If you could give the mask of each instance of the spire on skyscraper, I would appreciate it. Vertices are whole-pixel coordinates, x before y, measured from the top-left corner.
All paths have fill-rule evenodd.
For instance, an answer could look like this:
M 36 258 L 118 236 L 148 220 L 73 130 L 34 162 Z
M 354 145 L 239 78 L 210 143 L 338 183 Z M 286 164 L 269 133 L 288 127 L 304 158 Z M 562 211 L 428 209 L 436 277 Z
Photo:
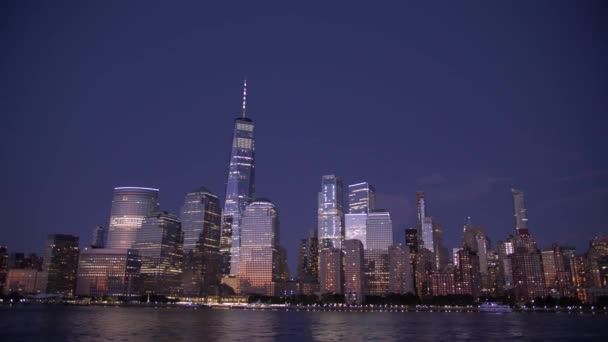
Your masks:
M 245 118 L 246 116 L 246 105 L 247 87 L 247 83 L 245 78 L 243 85 L 243 89 L 242 108 L 242 117 Z

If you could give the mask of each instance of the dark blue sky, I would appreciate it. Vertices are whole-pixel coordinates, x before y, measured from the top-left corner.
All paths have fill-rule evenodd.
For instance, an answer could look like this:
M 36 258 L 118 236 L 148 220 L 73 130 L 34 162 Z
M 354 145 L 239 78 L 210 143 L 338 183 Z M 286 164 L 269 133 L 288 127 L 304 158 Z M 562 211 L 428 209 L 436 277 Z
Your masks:
M 426 190 L 429 211 L 443 223 L 447 247 L 459 245 L 464 216 L 471 215 L 475 223 L 484 224 L 494 243 L 514 231 L 509 187 L 516 186 L 526 191 L 531 231 L 542 247 L 552 242 L 571 243 L 582 252 L 593 235 L 608 233 L 608 165 L 605 139 L 608 108 L 608 11 L 604 2 L 504 2 L 362 3 L 329 1 L 310 5 L 212 1 L 152 3 L 148 1 L 52 2 L 2 1 L 0 22 L 1 202 L 3 214 L 0 242 L 14 251 L 41 251 L 47 233 L 77 233 L 88 244 L 93 226 L 108 223 L 113 186 L 148 186 L 161 188 L 161 207 L 177 212 L 186 192 L 204 184 L 223 198 L 233 119 L 239 115 L 241 83 L 246 75 L 249 85 L 249 111 L 256 124 L 257 152 L 256 171 L 258 196 L 271 198 L 280 210 L 282 243 L 289 249 L 290 266 L 294 268 L 297 241 L 316 225 L 316 197 L 322 174 L 336 173 L 348 184 L 366 180 L 376 185 L 379 205 L 392 211 L 396 238 L 403 241 L 403 229 L 414 223 L 413 204 L 415 190 Z

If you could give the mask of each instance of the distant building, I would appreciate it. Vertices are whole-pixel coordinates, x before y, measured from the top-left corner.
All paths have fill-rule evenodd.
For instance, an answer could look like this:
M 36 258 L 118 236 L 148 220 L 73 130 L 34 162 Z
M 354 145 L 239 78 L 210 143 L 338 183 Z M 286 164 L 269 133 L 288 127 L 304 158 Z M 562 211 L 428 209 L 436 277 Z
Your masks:
M 277 285 L 280 281 L 281 273 L 281 257 L 279 249 L 279 214 L 273 203 L 264 199 L 258 199 L 247 206 L 243 215 L 241 231 L 240 263 L 238 276 L 241 286 L 241 292 L 246 294 L 275 295 Z
M 435 273 L 431 275 L 432 290 L 433 296 L 443 296 L 456 294 L 455 285 L 455 277 L 454 273 L 450 272 L 441 272 L 439 273 Z
M 138 252 L 141 258 L 141 266 L 142 292 L 155 294 L 172 296 L 181 294 L 182 290 L 181 285 L 181 277 L 183 262 L 183 235 L 180 222 L 174 214 L 163 211 L 147 215 L 143 220 L 141 227 L 138 231 L 134 247 Z
M 365 249 L 367 241 L 367 223 L 368 213 L 350 213 L 345 215 L 344 214 L 345 226 L 345 239 L 354 240 L 358 240 L 362 243 Z
M 113 249 L 94 248 L 88 249 L 85 248 L 80 254 L 76 295 L 96 297 L 109 296 L 115 297 L 124 296 L 128 297 L 140 295 L 140 279 L 141 259 L 137 250 Z
M 61 294 L 65 296 L 73 296 L 76 285 L 79 251 L 79 240 L 78 236 L 59 234 L 52 234 L 48 236 L 45 250 L 44 263 L 43 269 L 48 272 L 47 288 L 45 293 L 54 294 Z
M 93 248 L 105 248 L 106 242 L 106 231 L 104 227 L 100 225 L 94 228 L 92 241 L 90 246 Z
M 519 302 L 526 302 L 545 295 L 544 287 L 544 283 L 541 258 L 534 241 L 531 236 L 527 235 L 527 231 L 522 230 L 519 235 L 514 238 L 514 252 L 512 256 L 511 255 L 515 299 Z
M 479 259 L 476 253 L 466 248 L 464 248 L 458 252 L 459 262 L 458 261 L 459 266 L 455 273 L 455 290 L 456 294 L 466 295 L 470 295 L 475 298 L 479 297 L 481 289 L 481 284 L 479 266 Z
M 520 190 L 512 188 L 511 190 L 512 194 L 513 204 L 513 208 L 515 223 L 515 228 L 518 235 L 522 234 L 527 235 L 528 233 L 528 224 L 527 211 L 524 196 L 524 192 Z
M 341 250 L 327 246 L 321 249 L 320 252 L 319 277 L 320 289 L 321 293 L 325 293 L 342 294 L 342 255 Z
M 320 248 L 329 247 L 341 249 L 345 235 L 344 228 L 343 205 L 343 188 L 341 178 L 334 175 L 323 175 L 321 185 L 321 190 L 318 194 L 318 235 Z
M 47 288 L 48 273 L 37 269 L 29 268 L 23 268 L 19 269 L 11 269 L 8 274 L 4 291 L 5 294 L 16 293 L 23 295 L 45 293 Z
M 9 257 L 9 269 L 34 269 L 42 271 L 43 265 L 43 257 L 38 255 L 34 253 L 27 254 L 19 252 L 12 253 Z
M 201 187 L 188 193 L 185 198 L 180 214 L 180 220 L 184 238 L 184 269 L 182 275 L 183 295 L 196 297 L 206 295 L 217 294 L 221 276 L 221 260 L 220 249 L 221 227 L 221 215 L 220 202 L 217 196 L 204 187 Z
M 344 286 L 344 291 L 346 303 L 351 304 L 360 304 L 363 302 L 364 284 L 364 253 L 363 244 L 358 240 L 345 240 L 344 245 Z
M 299 245 L 298 249 L 297 270 L 297 279 L 301 279 L 305 278 L 308 274 L 308 239 L 301 239 Z
M 112 206 L 106 247 L 112 249 L 127 249 L 132 248 L 135 242 L 138 231 L 141 227 L 145 216 L 150 214 L 159 210 L 159 189 L 136 187 L 116 187 L 113 192 Z
M 241 238 L 241 220 L 247 205 L 251 203 L 255 196 L 255 143 L 254 132 L 255 126 L 253 120 L 247 116 L 246 107 L 247 84 L 245 80 L 243 87 L 242 115 L 234 120 L 234 124 L 228 172 L 226 184 L 225 200 L 222 212 L 222 236 L 221 251 L 224 262 L 222 268 L 226 275 L 235 275 L 239 274 Z
M 9 256 L 7 247 L 3 246 L 0 246 L 0 293 L 1 293 L 5 286 L 8 272 L 9 268 Z
M 396 245 L 390 246 L 388 250 L 389 276 L 389 293 L 403 294 L 414 293 L 413 274 L 410 262 L 409 248 L 407 245 L 397 244 Z
M 308 239 L 308 256 L 307 260 L 308 266 L 308 273 L 313 279 L 317 280 L 319 275 L 319 244 L 318 233 L 316 229 L 310 231 Z
M 393 244 L 393 228 L 390 213 L 381 209 L 377 209 L 368 214 L 367 229 L 367 242 L 365 250 L 365 274 L 366 294 L 383 296 L 389 293 L 389 274 L 388 251 L 389 247 Z
M 409 249 L 411 255 L 415 255 L 418 250 L 418 230 L 414 228 L 409 228 L 405 230 L 405 242 Z
M 432 288 L 432 276 L 435 272 L 435 260 L 434 253 L 425 248 L 420 249 L 416 255 L 415 268 L 414 267 L 415 275 L 415 279 L 416 293 L 419 298 L 425 298 L 429 297 L 433 295 Z

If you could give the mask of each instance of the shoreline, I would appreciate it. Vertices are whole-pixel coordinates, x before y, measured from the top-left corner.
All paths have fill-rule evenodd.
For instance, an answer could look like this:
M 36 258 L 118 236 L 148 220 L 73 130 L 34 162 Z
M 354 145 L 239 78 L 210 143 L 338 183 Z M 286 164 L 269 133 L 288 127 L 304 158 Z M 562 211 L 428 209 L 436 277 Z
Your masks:
M 414 306 L 400 305 L 366 305 L 358 306 L 334 305 L 295 305 L 273 304 L 201 304 L 169 303 L 97 303 L 45 302 L 21 302 L 19 303 L 1 303 L 0 307 L 35 306 L 73 306 L 77 307 L 88 306 L 120 308 L 165 308 L 188 309 L 229 310 L 258 311 L 333 312 L 379 312 L 402 313 L 434 312 L 453 313 L 509 314 L 514 313 L 553 313 L 558 314 L 562 313 L 569 314 L 603 314 L 608 315 L 608 308 L 604 307 L 570 307 L 548 308 L 541 307 L 533 308 L 523 308 L 513 307 L 511 312 L 489 312 L 481 311 L 477 305 L 465 306 L 441 306 L 419 305 Z

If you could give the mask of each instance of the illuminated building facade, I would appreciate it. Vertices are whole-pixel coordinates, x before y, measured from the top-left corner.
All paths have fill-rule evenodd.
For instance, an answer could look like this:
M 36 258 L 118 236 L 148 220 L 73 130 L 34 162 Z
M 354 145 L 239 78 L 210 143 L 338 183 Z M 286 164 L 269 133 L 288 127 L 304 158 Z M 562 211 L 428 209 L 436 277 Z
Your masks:
M 401 294 L 414 293 L 413 274 L 410 259 L 409 247 L 407 245 L 397 244 L 395 245 L 389 246 L 388 252 L 389 274 L 389 293 Z
M 226 185 L 225 200 L 222 212 L 222 239 L 221 250 L 224 263 L 222 267 L 224 274 L 239 275 L 239 249 L 241 245 L 241 226 L 242 216 L 247 206 L 253 199 L 255 195 L 255 151 L 254 124 L 252 119 L 246 116 L 246 103 L 247 85 L 245 80 L 243 88 L 242 116 L 235 119 L 227 180 Z
M 389 274 L 388 251 L 389 247 L 393 244 L 393 229 L 391 217 L 389 212 L 382 210 L 373 210 L 368 214 L 367 227 L 367 242 L 365 250 L 365 274 L 366 294 L 375 295 L 386 295 L 389 290 Z
M 22 268 L 18 269 L 11 269 L 8 273 L 4 290 L 4 294 L 17 293 L 22 295 L 33 294 L 37 294 L 46 292 L 47 287 L 48 273 L 37 269 L 27 268 Z
M 344 288 L 345 300 L 347 304 L 360 304 L 363 302 L 364 284 L 364 251 L 363 244 L 358 240 L 345 240 L 343 249 L 344 257 Z
M 86 248 L 81 252 L 79 262 L 76 295 L 93 297 L 110 296 L 116 297 L 121 296 L 136 296 L 141 295 L 139 285 L 140 277 L 141 259 L 137 251 L 138 250 Z
M 141 267 L 142 289 L 143 293 L 151 293 L 161 295 L 176 295 L 181 294 L 181 276 L 183 264 L 183 235 L 180 222 L 175 215 L 164 211 L 150 214 L 144 218 L 141 228 L 138 231 L 134 247 L 138 252 L 141 258 Z
M 343 205 L 343 190 L 341 178 L 334 175 L 326 175 L 322 177 L 321 190 L 318 194 L 318 236 L 320 244 L 320 248 L 327 247 L 332 247 L 337 249 L 341 249 L 344 238 Z
M 184 269 L 182 277 L 184 295 L 191 296 L 201 296 L 216 293 L 220 283 L 221 269 L 220 243 L 221 233 L 221 217 L 220 202 L 217 196 L 204 187 L 202 187 L 187 194 L 180 212 L 180 220 L 184 238 Z
M 43 268 L 48 274 L 47 286 L 46 293 L 53 294 L 61 294 L 65 296 L 73 296 L 76 286 L 79 251 L 79 239 L 77 236 L 61 234 L 52 234 L 48 236 L 45 252 Z
M 281 275 L 281 259 L 279 251 L 279 217 L 278 212 L 273 203 L 264 199 L 257 199 L 247 206 L 243 214 L 241 232 L 241 257 L 238 277 L 240 281 L 241 293 L 252 293 L 271 296 L 275 294 L 276 286 Z
M 127 249 L 132 248 L 135 242 L 138 230 L 140 229 L 145 216 L 151 213 L 159 210 L 159 189 L 136 187 L 114 187 L 107 243 L 105 247 L 112 249 Z
M 375 188 L 367 182 L 363 182 L 361 183 L 353 184 L 348 186 L 348 192 L 349 214 L 363 214 L 367 213 L 371 210 L 375 209 Z
M 342 294 L 342 254 L 341 250 L 335 248 L 329 247 L 323 247 L 320 251 L 319 264 L 319 275 L 320 291 L 323 293 Z

